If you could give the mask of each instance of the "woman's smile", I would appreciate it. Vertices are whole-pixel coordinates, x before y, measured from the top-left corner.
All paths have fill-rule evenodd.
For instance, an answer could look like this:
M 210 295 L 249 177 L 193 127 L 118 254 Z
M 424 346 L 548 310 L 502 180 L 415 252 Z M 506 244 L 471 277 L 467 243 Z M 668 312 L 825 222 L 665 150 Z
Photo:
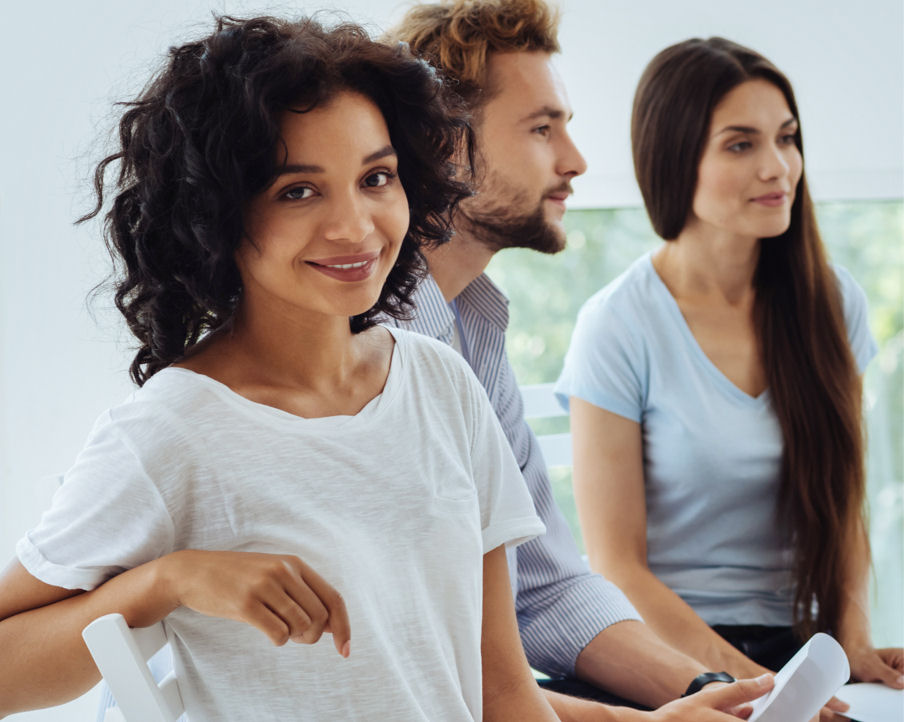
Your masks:
M 325 275 L 340 281 L 349 282 L 355 282 L 367 279 L 373 274 L 376 262 L 380 255 L 379 250 L 375 252 L 305 261 L 309 266 Z

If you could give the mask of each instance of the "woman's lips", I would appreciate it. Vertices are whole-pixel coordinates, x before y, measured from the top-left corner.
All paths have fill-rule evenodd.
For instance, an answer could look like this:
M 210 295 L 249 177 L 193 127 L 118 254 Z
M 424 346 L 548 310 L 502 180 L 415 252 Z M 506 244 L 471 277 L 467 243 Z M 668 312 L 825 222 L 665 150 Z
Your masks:
M 373 272 L 376 262 L 379 257 L 379 252 L 372 253 L 332 257 L 305 261 L 309 266 L 329 277 L 346 282 L 354 282 L 364 280 L 370 277 Z
M 788 199 L 788 194 L 784 192 L 775 192 L 762 195 L 753 199 L 754 202 L 770 207 L 777 207 L 785 204 Z

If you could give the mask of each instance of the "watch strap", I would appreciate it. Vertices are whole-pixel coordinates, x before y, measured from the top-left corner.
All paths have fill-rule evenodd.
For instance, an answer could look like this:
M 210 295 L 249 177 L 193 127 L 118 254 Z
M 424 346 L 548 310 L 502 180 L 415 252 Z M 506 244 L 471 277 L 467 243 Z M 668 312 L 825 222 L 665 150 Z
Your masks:
M 734 677 L 724 671 L 722 672 L 704 672 L 693 679 L 682 697 L 686 697 L 699 691 L 706 685 L 713 682 L 722 682 L 731 683 L 736 681 Z

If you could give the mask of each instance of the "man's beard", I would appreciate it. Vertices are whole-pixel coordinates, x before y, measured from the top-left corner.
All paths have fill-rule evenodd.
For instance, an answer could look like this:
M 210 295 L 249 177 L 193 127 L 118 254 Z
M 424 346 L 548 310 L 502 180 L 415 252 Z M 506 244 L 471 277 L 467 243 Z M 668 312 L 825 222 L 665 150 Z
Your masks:
M 546 194 L 531 211 L 521 211 L 527 204 L 526 193 L 513 189 L 498 178 L 491 175 L 487 184 L 500 189 L 496 201 L 485 201 L 478 195 L 462 203 L 458 210 L 463 229 L 485 246 L 494 252 L 507 248 L 525 248 L 548 254 L 558 253 L 565 248 L 566 240 L 562 230 L 553 226 L 546 218 L 543 205 Z M 547 193 L 570 189 L 566 183 L 562 188 L 550 189 Z

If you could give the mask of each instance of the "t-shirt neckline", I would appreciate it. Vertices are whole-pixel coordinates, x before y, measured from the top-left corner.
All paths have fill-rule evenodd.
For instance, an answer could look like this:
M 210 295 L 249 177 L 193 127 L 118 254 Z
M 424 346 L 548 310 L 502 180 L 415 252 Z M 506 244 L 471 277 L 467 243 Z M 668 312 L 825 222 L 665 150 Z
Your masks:
M 390 366 L 382 391 L 365 404 L 357 413 L 319 417 L 304 417 L 249 399 L 233 390 L 229 386 L 206 375 L 181 367 L 168 367 L 157 373 L 175 378 L 190 379 L 205 386 L 216 394 L 221 400 L 244 413 L 253 415 L 259 420 L 281 425 L 338 426 L 364 422 L 380 414 L 396 395 L 405 353 L 400 351 L 401 343 L 399 329 L 384 326 L 392 335 L 394 343 L 390 359 Z
M 675 299 L 653 265 L 652 258 L 655 250 L 651 250 L 646 255 L 644 259 L 646 270 L 653 280 L 653 285 L 657 292 L 662 298 L 662 302 L 682 335 L 686 345 L 694 356 L 707 370 L 709 374 L 724 391 L 734 398 L 749 404 L 760 406 L 765 405 L 769 398 L 769 388 L 764 389 L 759 395 L 754 396 L 742 390 L 721 371 L 704 352 L 689 327 Z

